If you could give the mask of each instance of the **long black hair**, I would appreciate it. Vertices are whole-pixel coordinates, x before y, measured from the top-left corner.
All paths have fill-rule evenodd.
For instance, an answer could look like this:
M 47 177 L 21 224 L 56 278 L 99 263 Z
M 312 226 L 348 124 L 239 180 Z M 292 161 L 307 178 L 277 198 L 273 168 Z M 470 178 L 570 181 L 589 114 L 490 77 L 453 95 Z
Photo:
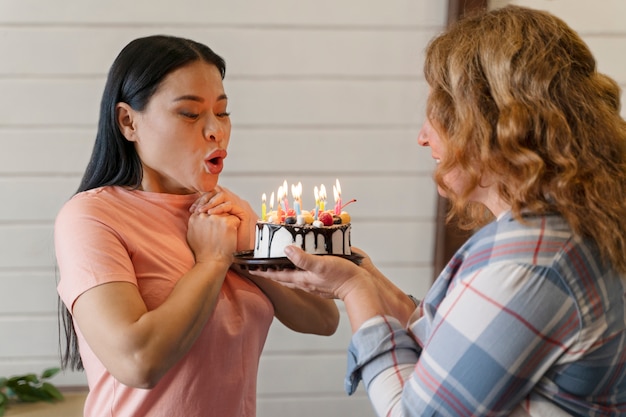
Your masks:
M 213 65 L 220 71 L 223 80 L 225 73 L 225 61 L 207 46 L 195 41 L 178 37 L 162 35 L 154 35 L 133 40 L 122 49 L 110 68 L 101 101 L 99 118 L 95 142 L 91 156 L 80 184 L 77 193 L 107 185 L 138 187 L 142 180 L 142 169 L 141 162 L 133 144 L 124 137 L 117 124 L 116 105 L 122 101 L 138 111 L 143 110 L 165 77 L 173 71 L 193 62 L 200 60 Z M 62 348 L 61 363 L 62 367 L 81 371 L 83 367 L 78 348 L 78 341 L 71 314 L 67 307 L 59 300 L 59 310 L 65 335 L 65 344 L 61 343 Z

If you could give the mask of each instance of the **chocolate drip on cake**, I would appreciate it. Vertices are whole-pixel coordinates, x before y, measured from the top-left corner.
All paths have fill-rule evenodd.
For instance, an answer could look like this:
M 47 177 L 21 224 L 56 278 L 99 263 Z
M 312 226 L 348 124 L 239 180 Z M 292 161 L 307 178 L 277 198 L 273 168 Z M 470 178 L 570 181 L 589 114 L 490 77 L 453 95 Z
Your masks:
M 349 232 L 350 224 L 343 224 L 321 227 L 314 227 L 310 225 L 295 225 L 277 224 L 260 222 L 256 224 L 257 229 L 257 236 L 256 249 L 259 250 L 261 242 L 265 239 L 263 227 L 267 227 L 268 231 L 267 241 L 268 254 L 272 253 L 271 248 L 275 233 L 282 229 L 290 233 L 292 237 L 292 242 L 295 243 L 297 236 L 301 236 L 301 248 L 306 251 L 306 241 L 305 236 L 313 232 L 315 249 L 318 249 L 318 238 L 320 235 L 324 237 L 325 253 L 333 254 L 333 242 L 332 235 L 338 231 L 342 233 L 342 253 L 346 253 L 346 243 L 345 234 Z

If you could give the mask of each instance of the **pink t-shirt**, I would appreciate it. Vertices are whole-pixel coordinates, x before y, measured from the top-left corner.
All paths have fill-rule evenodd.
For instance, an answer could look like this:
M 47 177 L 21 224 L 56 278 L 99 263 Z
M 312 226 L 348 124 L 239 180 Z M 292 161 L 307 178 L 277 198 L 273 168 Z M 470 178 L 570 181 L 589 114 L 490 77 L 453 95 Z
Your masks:
M 85 417 L 118 416 L 182 417 L 211 416 L 229 417 L 254 416 L 256 411 L 256 384 L 259 359 L 274 312 L 271 302 L 252 282 L 229 270 L 224 282 L 214 311 L 198 339 L 188 353 L 151 389 L 136 389 L 121 384 L 106 369 L 95 355 L 77 328 L 81 355 L 90 389 L 85 406 Z M 137 285 L 148 309 L 154 309 L 164 302 L 179 278 L 194 265 L 194 256 L 186 242 L 188 207 L 196 200 L 196 195 L 173 195 L 129 190 L 119 187 L 104 187 L 78 194 L 65 204 L 57 217 L 55 227 L 55 246 L 60 275 L 58 292 L 66 306 L 72 307 L 76 299 L 88 289 L 111 282 L 125 281 Z

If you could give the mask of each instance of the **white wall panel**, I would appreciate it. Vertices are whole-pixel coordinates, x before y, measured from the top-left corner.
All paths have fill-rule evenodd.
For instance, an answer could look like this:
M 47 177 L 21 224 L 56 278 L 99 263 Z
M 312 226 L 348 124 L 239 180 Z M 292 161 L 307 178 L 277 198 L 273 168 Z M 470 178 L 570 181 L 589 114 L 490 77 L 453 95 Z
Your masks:
M 259 395 L 257 410 L 259 416 L 287 416 L 310 417 L 330 416 L 367 417 L 374 417 L 375 415 L 367 397 L 357 391 L 351 398 L 343 398 L 346 396 L 335 396 L 329 397 L 322 395 L 315 399 L 305 396 L 300 396 L 290 395 L 288 399 L 276 398 L 270 397 L 263 395 Z
M 0 244 L 0 270 L 11 269 L 38 268 L 48 267 L 52 268 L 55 262 L 54 255 L 53 230 L 52 225 L 28 224 L 16 224 L 2 225 Z M 2 289 L 5 290 L 10 291 L 10 289 Z
M 59 210 L 75 191 L 78 182 L 74 178 L 42 177 L 30 177 L 4 178 L 0 177 L 0 194 L 4 197 L 3 202 L 0 206 L 0 222 L 38 222 L 45 221 L 51 223 Z M 31 192 L 24 192 L 24 190 L 31 190 Z M 3 229 L 0 223 L 0 230 Z
M 581 33 L 596 32 L 603 33 L 626 34 L 623 18 L 626 14 L 626 3 L 622 0 L 597 0 L 593 1 L 583 0 L 514 0 L 512 1 L 496 1 L 495 4 L 516 4 L 527 7 L 549 11 L 568 23 L 573 28 Z
M 9 334 L 13 337 L 22 341 L 21 345 L 9 344 L 3 351 L 3 359 L 17 359 L 27 356 L 38 357 L 45 356 L 52 357 L 58 352 L 57 343 L 57 324 L 55 315 L 37 316 L 27 316 L 12 318 L 0 317 L 0 334 L 6 335 Z
M 4 315 L 10 316 L 15 315 L 17 316 L 27 314 L 56 314 L 57 310 L 56 285 L 56 277 L 53 271 L 38 271 L 29 270 L 25 271 L 0 272 L 0 288 L 11 290 L 6 291 L 0 291 L 0 317 Z M 3 333 L 7 335 L 11 333 Z
M 324 127 L 276 128 L 258 129 L 234 126 L 229 147 L 229 156 L 226 162 L 225 176 L 241 172 L 274 174 L 278 172 L 294 173 L 288 175 L 297 181 L 297 176 L 326 175 L 358 173 L 375 176 L 391 173 L 402 175 L 412 174 L 431 175 L 434 165 L 429 148 L 421 148 L 417 143 L 418 127 L 399 128 L 393 127 L 370 127 L 340 128 Z
M 52 223 L 61 205 L 74 193 L 93 147 L 101 93 L 109 66 L 121 48 L 133 38 L 158 33 L 189 37 L 206 43 L 227 60 L 226 88 L 234 127 L 222 182 L 259 207 L 262 192 L 270 193 L 284 181 L 304 183 L 306 204 L 312 205 L 312 186 L 324 183 L 330 190 L 337 177 L 341 182 L 343 199 L 357 198 L 358 202 L 348 207 L 353 219 L 353 244 L 367 251 L 385 273 L 404 290 L 421 298 L 430 283 L 432 271 L 433 230 L 436 192 L 430 176 L 434 165 L 428 149 L 422 149 L 415 143 L 424 112 L 426 88 L 422 75 L 423 50 L 428 40 L 445 22 L 446 2 L 403 0 L 376 2 L 320 0 L 294 2 L 290 0 L 208 2 L 203 0 L 184 0 L 174 3 L 149 1 L 0 0 L 0 135 L 0 297 L 0 376 L 37 371 L 58 364 L 57 302 Z M 343 392 L 346 351 L 351 331 L 341 303 L 342 317 L 338 333 L 329 337 L 296 334 L 279 323 L 273 323 L 261 363 L 259 379 L 259 417 L 374 415 L 362 388 L 351 398 Z M 59 385 L 84 385 L 83 373 L 66 372 L 54 378 Z
M 431 31 L 400 28 L 374 31 L 363 28 L 346 29 L 342 28 L 331 29 L 308 27 L 301 28 L 248 26 L 244 27 L 179 27 L 175 26 L 139 27 L 133 25 L 112 31 L 110 27 L 95 26 L 65 27 L 32 26 L 24 27 L 20 26 L 0 27 L 0 55 L 4 57 L 0 64 L 0 75 L 13 77 L 104 76 L 119 51 L 132 39 L 155 34 L 166 34 L 186 37 L 205 43 L 227 60 L 227 78 L 252 77 L 256 78 L 273 77 L 384 77 L 418 78 L 423 64 L 423 55 L 419 53 L 431 36 Z
M 346 354 L 327 354 L 307 355 L 303 358 L 299 355 L 282 354 L 279 356 L 266 355 L 259 369 L 260 376 L 258 390 L 259 394 L 276 394 L 281 393 L 306 394 L 312 392 L 340 392 L 343 388 L 343 379 L 345 375 L 346 363 Z M 301 376 L 294 378 L 288 377 L 295 372 Z
M 28 24 L 40 23 L 53 23 L 71 25 L 84 24 L 108 24 L 123 23 L 161 25 L 165 24 L 238 25 L 286 25 L 290 26 L 311 25 L 348 27 L 366 25 L 371 27 L 424 26 L 438 28 L 445 19 L 446 2 L 395 0 L 384 2 L 369 2 L 365 5 L 361 0 L 346 0 L 339 2 L 332 0 L 305 1 L 275 0 L 260 2 L 249 0 L 232 0 L 225 2 L 209 2 L 202 0 L 181 0 L 175 4 L 148 0 L 138 0 L 131 3 L 121 0 L 102 2 L 95 0 L 78 1 L 72 0 L 58 0 L 52 5 L 46 0 L 3 0 L 0 4 L 0 22 Z
M 15 178 L 21 176 L 73 174 L 77 177 L 81 176 L 87 164 L 93 145 L 95 137 L 95 127 L 91 126 L 87 128 L 43 128 L 23 127 L 5 128 L 0 126 L 0 175 Z M 80 180 L 76 179 L 76 186 Z

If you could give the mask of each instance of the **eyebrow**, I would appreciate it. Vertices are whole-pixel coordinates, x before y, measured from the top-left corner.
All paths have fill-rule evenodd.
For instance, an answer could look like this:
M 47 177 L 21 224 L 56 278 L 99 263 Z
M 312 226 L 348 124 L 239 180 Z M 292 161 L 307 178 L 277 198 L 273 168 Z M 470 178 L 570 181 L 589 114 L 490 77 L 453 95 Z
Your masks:
M 176 98 L 174 101 L 180 101 L 189 100 L 199 102 L 204 102 L 205 100 L 201 96 L 193 95 L 184 95 Z M 221 94 L 217 99 L 217 101 L 226 100 L 228 99 L 227 95 L 225 94 Z

